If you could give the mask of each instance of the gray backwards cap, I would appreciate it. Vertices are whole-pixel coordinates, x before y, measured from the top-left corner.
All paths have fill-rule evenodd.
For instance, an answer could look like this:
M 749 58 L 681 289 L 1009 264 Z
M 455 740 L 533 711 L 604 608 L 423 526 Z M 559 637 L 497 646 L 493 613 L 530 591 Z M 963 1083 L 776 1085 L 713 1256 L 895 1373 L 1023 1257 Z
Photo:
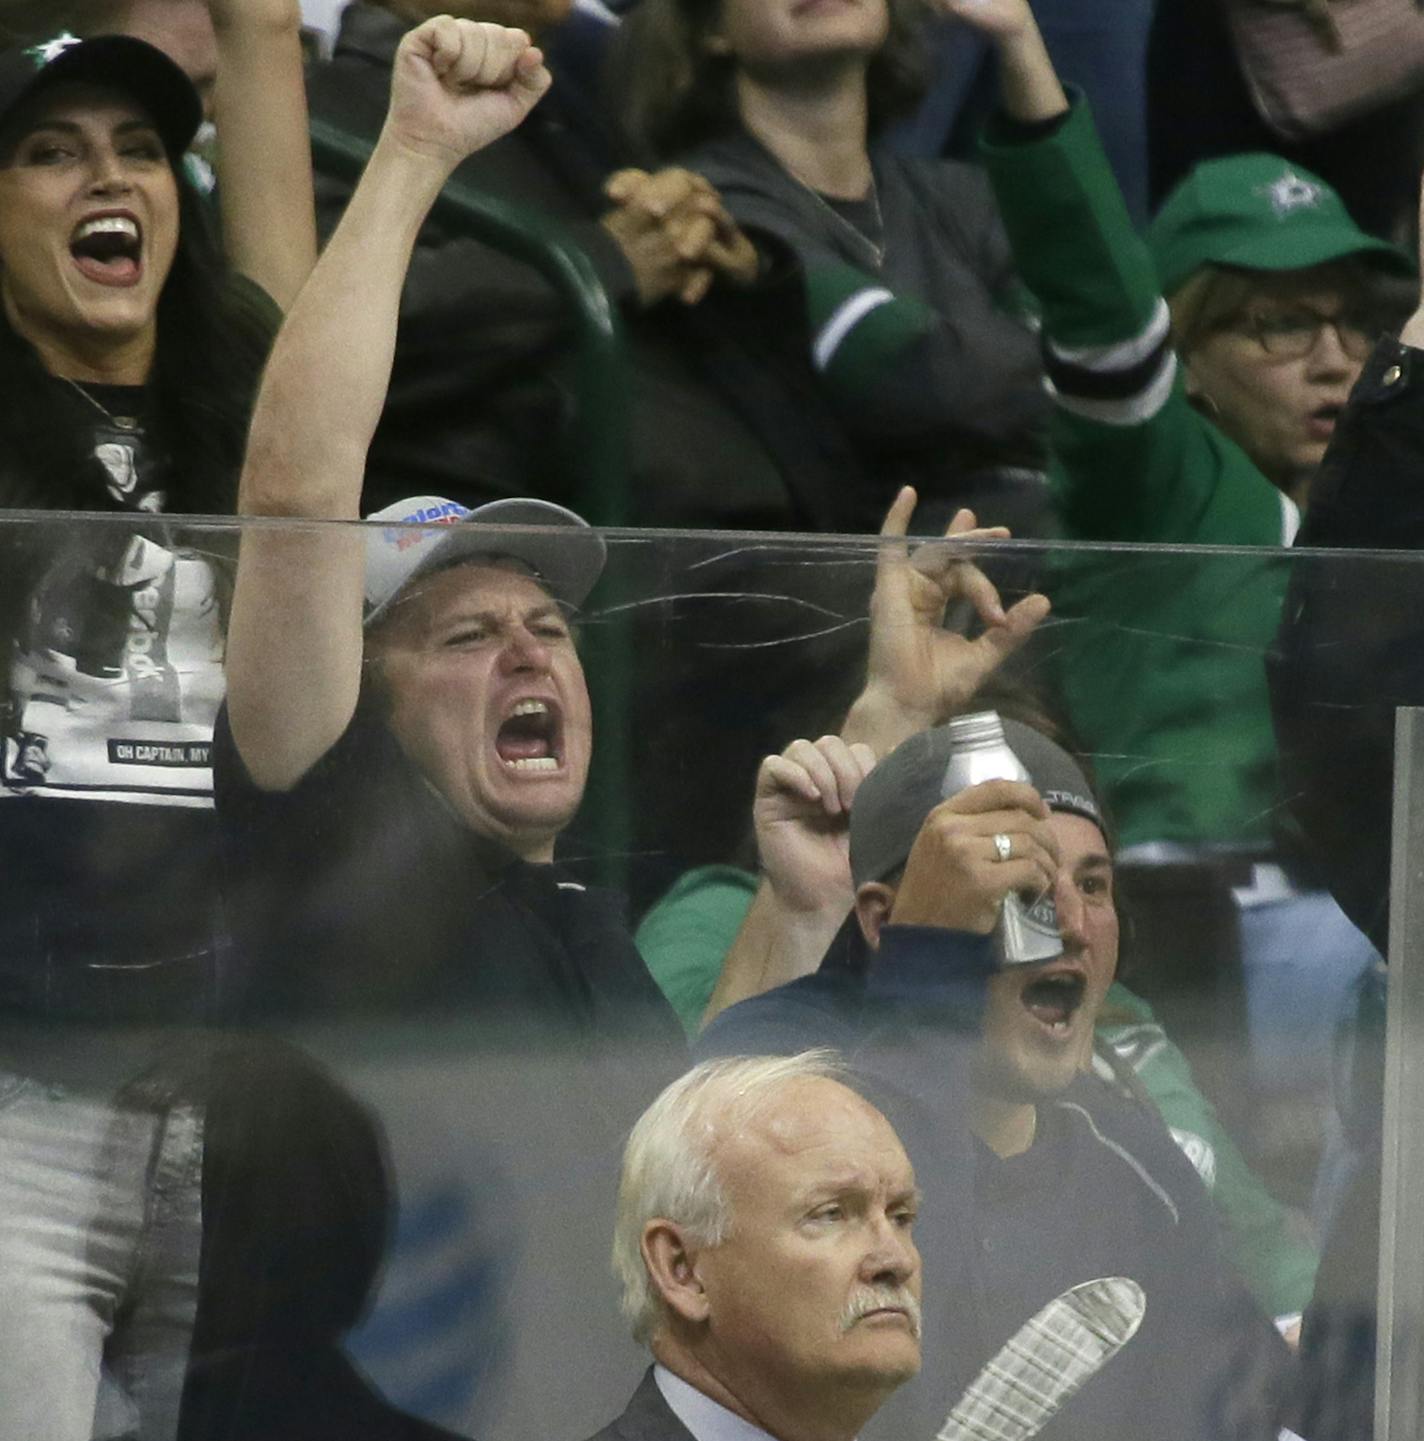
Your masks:
M 944 799 L 944 774 L 955 751 L 947 724 L 909 737 L 870 772 L 856 793 L 850 820 L 850 853 L 855 887 L 884 878 L 904 864 L 927 817 Z M 1024 724 L 1005 718 L 1002 723 L 1006 742 L 1030 774 L 1030 782 L 1051 809 L 1082 816 L 1103 829 L 1102 814 L 1081 767 L 1060 746 Z
M 606 560 L 606 544 L 584 519 L 566 508 L 536 499 L 502 499 L 471 509 L 442 497 L 422 496 L 399 501 L 367 517 L 364 625 L 369 626 L 384 616 L 399 593 L 416 578 L 467 559 L 515 560 L 530 571 L 552 598 L 574 609 L 581 605 L 600 576 Z

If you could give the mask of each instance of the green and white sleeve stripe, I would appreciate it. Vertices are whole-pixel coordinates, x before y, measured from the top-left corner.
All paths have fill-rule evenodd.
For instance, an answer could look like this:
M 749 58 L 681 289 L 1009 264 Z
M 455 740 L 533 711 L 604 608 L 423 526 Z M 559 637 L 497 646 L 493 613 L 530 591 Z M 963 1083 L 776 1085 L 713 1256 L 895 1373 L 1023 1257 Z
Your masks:
M 1140 425 L 1158 415 L 1171 396 L 1177 372 L 1176 357 L 1171 347 L 1170 316 L 1165 301 L 1159 298 L 1149 321 L 1137 335 L 1105 345 L 1072 347 L 1056 343 L 1050 335 L 1044 335 L 1045 384 L 1059 407 L 1073 415 L 1099 423 L 1118 426 Z
M 849 266 L 834 264 L 808 268 L 806 279 L 808 308 L 813 327 L 812 360 L 815 368 L 832 386 L 850 393 L 861 394 L 897 356 L 922 339 L 937 324 L 935 314 L 919 301 L 898 296 L 866 273 Z

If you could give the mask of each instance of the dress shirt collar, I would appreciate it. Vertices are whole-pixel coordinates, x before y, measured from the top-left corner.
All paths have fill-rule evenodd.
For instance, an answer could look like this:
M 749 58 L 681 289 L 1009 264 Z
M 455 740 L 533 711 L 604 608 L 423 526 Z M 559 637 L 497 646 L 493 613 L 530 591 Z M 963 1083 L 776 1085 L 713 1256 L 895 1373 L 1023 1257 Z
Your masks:
M 737 1415 L 660 1364 L 654 1364 L 654 1379 L 665 1401 L 696 1441 L 775 1441 L 767 1432 Z

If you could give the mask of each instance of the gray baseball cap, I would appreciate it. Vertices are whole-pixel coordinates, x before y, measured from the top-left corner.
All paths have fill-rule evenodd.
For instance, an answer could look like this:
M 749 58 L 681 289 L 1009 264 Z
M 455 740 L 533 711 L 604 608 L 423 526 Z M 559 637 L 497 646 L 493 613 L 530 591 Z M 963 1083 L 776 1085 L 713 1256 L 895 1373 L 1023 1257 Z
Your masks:
M 942 788 L 946 769 L 954 753 L 950 727 L 946 725 L 912 735 L 875 767 L 857 790 L 850 819 L 850 858 L 855 887 L 887 877 L 904 864 L 927 817 L 945 798 Z M 1082 769 L 1065 750 L 1036 730 L 1009 718 L 1002 721 L 1006 742 L 1030 774 L 1030 782 L 1051 809 L 1081 816 L 1104 828 L 1103 816 Z
M 471 509 L 439 496 L 419 496 L 396 502 L 367 517 L 364 623 L 368 626 L 381 618 L 401 591 L 417 578 L 471 557 L 515 561 L 526 567 L 554 599 L 572 608 L 580 607 L 600 576 L 606 560 L 606 542 L 580 516 L 562 506 L 536 499 L 514 498 L 495 501 Z

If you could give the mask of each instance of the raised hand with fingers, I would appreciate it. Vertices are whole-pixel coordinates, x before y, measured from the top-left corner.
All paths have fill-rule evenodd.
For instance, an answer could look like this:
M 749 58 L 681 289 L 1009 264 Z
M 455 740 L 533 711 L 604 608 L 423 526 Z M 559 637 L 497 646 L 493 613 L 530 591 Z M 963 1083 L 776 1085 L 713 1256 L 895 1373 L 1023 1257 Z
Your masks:
M 818 741 L 796 740 L 779 755 L 766 757 L 758 773 L 753 816 L 763 871 L 781 903 L 800 913 L 835 908 L 841 917 L 848 912 L 853 899 L 848 836 L 849 812 L 859 785 L 875 764 L 875 754 L 865 744 L 849 744 L 837 736 L 823 736 Z
M 452 169 L 471 154 L 516 129 L 552 83 L 541 53 L 525 31 L 444 16 L 431 20 L 411 31 L 402 41 L 395 62 L 386 137 L 411 153 Z
M 847 739 L 867 743 L 881 756 L 912 734 L 939 724 L 966 704 L 992 672 L 1022 645 L 1050 611 L 1048 598 L 1032 593 L 1005 610 L 994 584 L 970 558 L 973 542 L 1008 538 L 1005 527 L 978 528 L 972 511 L 960 510 L 940 540 L 911 543 L 906 536 L 918 497 L 908 486 L 899 493 L 885 518 L 870 611 L 871 622 L 866 686 L 852 708 L 842 733 Z M 948 605 L 961 598 L 970 602 L 984 628 L 974 639 L 943 627 Z
M 1002 100 L 1005 111 L 1016 120 L 1035 123 L 1051 119 L 1068 111 L 1068 101 L 1027 0 L 931 0 L 938 9 L 987 36 L 998 50 Z

